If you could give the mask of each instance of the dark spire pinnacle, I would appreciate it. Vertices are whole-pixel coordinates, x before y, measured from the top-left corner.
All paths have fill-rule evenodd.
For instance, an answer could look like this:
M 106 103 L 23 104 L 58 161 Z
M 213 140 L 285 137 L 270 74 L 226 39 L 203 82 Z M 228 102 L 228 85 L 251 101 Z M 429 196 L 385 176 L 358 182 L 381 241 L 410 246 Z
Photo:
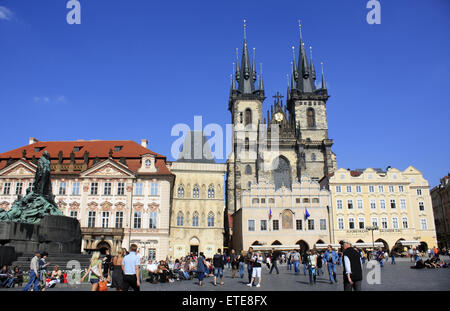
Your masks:
M 296 88 L 295 81 L 295 69 L 293 65 L 293 62 L 291 62 L 292 71 L 291 74 L 291 90 L 295 89 Z
M 253 94 L 255 90 L 254 84 L 256 79 L 256 69 L 251 67 L 247 44 L 246 25 L 246 20 L 244 20 L 244 34 L 243 49 L 242 53 L 240 73 L 238 74 L 236 78 L 238 82 L 238 89 L 241 94 Z
M 286 75 L 287 81 L 287 90 L 286 101 L 289 101 L 290 99 L 290 95 L 289 80 L 289 74 Z
M 313 80 L 316 80 L 316 74 L 313 61 L 312 50 L 312 46 L 310 46 L 310 65 L 311 75 Z
M 237 82 L 238 81 L 240 80 L 240 74 L 239 61 L 238 52 L 238 48 L 236 48 L 236 69 L 235 74 Z
M 232 73 L 231 75 L 231 91 L 235 91 L 236 89 L 235 73 Z M 235 67 L 235 63 L 233 63 L 233 71 L 231 72 L 233 72 Z
M 315 89 L 314 83 L 314 79 L 310 69 L 310 65 L 308 64 L 308 60 L 305 49 L 305 45 L 303 41 L 302 34 L 302 26 L 300 20 L 299 22 L 300 44 L 298 62 L 298 69 L 297 67 L 298 78 L 296 79 L 297 83 L 297 88 L 300 92 L 307 93 L 313 92 Z
M 323 66 L 323 62 L 321 62 L 322 78 L 322 89 L 326 90 L 327 88 L 325 79 Z
M 299 79 L 298 78 L 298 75 L 296 62 L 295 55 L 295 48 L 296 47 L 292 46 L 293 60 L 293 62 L 291 62 L 292 66 L 292 71 L 294 79 L 295 80 Z
M 257 49 L 253 48 L 253 55 L 252 70 L 252 76 L 253 80 L 255 80 L 256 82 L 257 76 L 256 71 L 255 60 L 255 56 L 256 50 Z
M 260 64 L 260 74 L 259 87 L 259 91 L 264 91 L 263 77 L 262 64 L 261 62 Z

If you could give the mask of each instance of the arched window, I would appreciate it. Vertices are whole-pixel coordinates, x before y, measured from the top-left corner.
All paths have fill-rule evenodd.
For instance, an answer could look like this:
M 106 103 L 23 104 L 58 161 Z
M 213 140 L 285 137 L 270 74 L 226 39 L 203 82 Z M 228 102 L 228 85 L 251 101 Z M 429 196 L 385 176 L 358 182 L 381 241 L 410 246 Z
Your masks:
M 313 108 L 308 108 L 307 113 L 307 121 L 308 127 L 315 127 L 315 113 Z
M 192 226 L 197 227 L 198 227 L 199 223 L 199 216 L 197 212 L 194 212 L 192 222 Z
M 247 108 L 245 111 L 245 125 L 253 124 L 252 123 L 252 112 L 251 110 Z
M 176 220 L 177 222 L 177 226 L 183 226 L 184 219 L 183 214 L 182 212 L 178 212 Z
M 311 156 L 311 160 L 314 161 L 316 161 L 316 155 L 313 153 Z
M 183 185 L 180 184 L 177 191 L 178 198 L 184 198 L 184 189 Z
M 273 173 L 273 177 L 275 186 L 275 190 L 276 190 L 284 186 L 285 187 L 289 189 L 292 189 L 292 184 L 291 169 L 289 161 L 285 158 L 281 156 L 274 160 L 273 165 L 274 168 Z
M 214 227 L 214 215 L 211 211 L 208 215 L 208 227 Z
M 252 173 L 252 169 L 250 165 L 246 165 L 245 170 L 245 174 L 247 175 L 251 175 Z
M 193 189 L 193 198 L 199 198 L 199 189 L 198 185 L 195 185 Z
M 248 151 L 249 151 L 249 138 L 247 138 L 249 137 L 245 138 L 245 150 Z
M 212 185 L 210 185 L 208 189 L 208 198 L 213 198 L 215 197 L 215 193 L 214 186 Z

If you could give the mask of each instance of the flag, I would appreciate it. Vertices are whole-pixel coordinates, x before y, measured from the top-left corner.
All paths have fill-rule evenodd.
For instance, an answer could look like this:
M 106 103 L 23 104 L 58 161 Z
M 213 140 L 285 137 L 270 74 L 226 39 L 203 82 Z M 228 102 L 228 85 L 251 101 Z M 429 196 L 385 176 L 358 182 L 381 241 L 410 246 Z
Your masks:
M 272 217 L 272 212 L 270 207 L 269 216 L 269 221 Z
M 310 215 L 307 210 L 306 208 L 305 211 L 305 219 L 307 220 L 310 216 Z

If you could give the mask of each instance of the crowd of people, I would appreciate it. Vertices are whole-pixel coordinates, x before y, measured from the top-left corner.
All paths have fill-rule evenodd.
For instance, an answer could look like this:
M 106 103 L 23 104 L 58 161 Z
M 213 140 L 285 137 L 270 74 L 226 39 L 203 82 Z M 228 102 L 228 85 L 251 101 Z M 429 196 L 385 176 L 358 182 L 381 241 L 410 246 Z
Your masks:
M 296 275 L 300 274 L 302 269 L 304 276 L 309 275 L 309 285 L 316 284 L 318 276 L 323 276 L 327 270 L 330 284 L 338 283 L 336 272 L 336 267 L 342 264 L 344 272 L 344 287 L 350 284 L 346 277 L 345 271 L 359 270 L 366 261 L 377 260 L 382 268 L 391 258 L 391 264 L 395 264 L 395 257 L 400 255 L 394 252 L 388 253 L 380 249 L 370 251 L 349 247 L 350 243 L 344 243 L 340 250 L 335 250 L 329 245 L 326 250 L 309 250 L 301 253 L 297 250 L 287 252 L 273 251 L 269 253 L 254 251 L 251 246 L 247 252 L 242 251 L 237 253 L 232 249 L 230 253 L 224 252 L 220 249 L 210 258 L 206 258 L 203 252 L 198 255 L 194 253 L 175 260 L 171 257 L 164 260 L 146 260 L 140 255 L 136 245 L 132 244 L 129 251 L 122 249 L 113 258 L 107 250 L 105 255 L 101 257 L 100 252 L 94 252 L 91 258 L 89 267 L 81 279 L 82 282 L 89 275 L 88 281 L 91 285 L 91 291 L 97 291 L 107 287 L 127 291 L 130 287 L 136 291 L 140 290 L 140 285 L 145 281 L 153 284 L 198 279 L 198 285 L 203 287 L 205 278 L 211 278 L 213 286 L 224 285 L 223 274 L 226 267 L 231 270 L 231 277 L 243 279 L 246 273 L 248 279 L 247 286 L 261 287 L 262 281 L 262 267 L 266 265 L 271 275 L 274 271 L 279 274 L 279 265 L 286 265 L 288 271 L 292 271 Z M 36 252 L 30 263 L 29 279 L 23 291 L 32 289 L 36 291 L 54 287 L 59 283 L 66 282 L 64 275 L 56 264 L 52 271 L 48 273 L 47 253 Z M 447 254 L 447 250 L 431 249 L 424 253 L 412 248 L 408 253 L 414 263 L 413 269 L 431 268 L 429 269 L 448 268 L 450 264 L 441 260 L 439 254 Z M 24 279 L 23 274 L 17 266 L 11 271 L 5 265 L 0 272 L 0 287 L 14 287 L 15 284 L 22 285 Z M 351 285 L 354 290 L 360 290 L 360 285 L 352 281 Z M 353 268 L 348 262 L 352 261 Z M 421 259 L 428 256 L 426 260 Z

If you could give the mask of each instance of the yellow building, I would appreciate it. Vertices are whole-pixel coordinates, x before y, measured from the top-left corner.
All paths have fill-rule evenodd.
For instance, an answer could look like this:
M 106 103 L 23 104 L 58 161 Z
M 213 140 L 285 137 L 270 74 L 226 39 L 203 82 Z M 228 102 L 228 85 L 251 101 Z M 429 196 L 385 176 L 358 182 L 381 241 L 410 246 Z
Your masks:
M 433 212 L 428 182 L 416 168 L 410 166 L 403 171 L 393 168 L 389 168 L 385 171 L 370 168 L 352 171 L 341 168 L 320 181 L 321 186 L 330 189 L 335 243 L 345 240 L 349 240 L 354 243 L 363 243 L 382 242 L 387 250 L 405 251 L 408 247 L 416 247 L 420 249 L 425 249 L 437 246 Z M 371 231 L 371 227 L 379 228 Z
M 170 256 L 177 258 L 183 257 L 192 252 L 196 253 L 203 252 L 207 258 L 212 257 L 218 248 L 223 248 L 224 234 L 224 212 L 225 208 L 224 191 L 224 178 L 226 170 L 226 164 L 215 163 L 205 138 L 201 132 L 192 132 L 186 137 L 181 154 L 178 160 L 169 164 L 170 169 L 176 176 L 173 199 L 173 206 L 170 223 Z M 201 150 L 200 157 L 194 156 L 196 150 Z M 187 146 L 191 146 L 190 150 Z

